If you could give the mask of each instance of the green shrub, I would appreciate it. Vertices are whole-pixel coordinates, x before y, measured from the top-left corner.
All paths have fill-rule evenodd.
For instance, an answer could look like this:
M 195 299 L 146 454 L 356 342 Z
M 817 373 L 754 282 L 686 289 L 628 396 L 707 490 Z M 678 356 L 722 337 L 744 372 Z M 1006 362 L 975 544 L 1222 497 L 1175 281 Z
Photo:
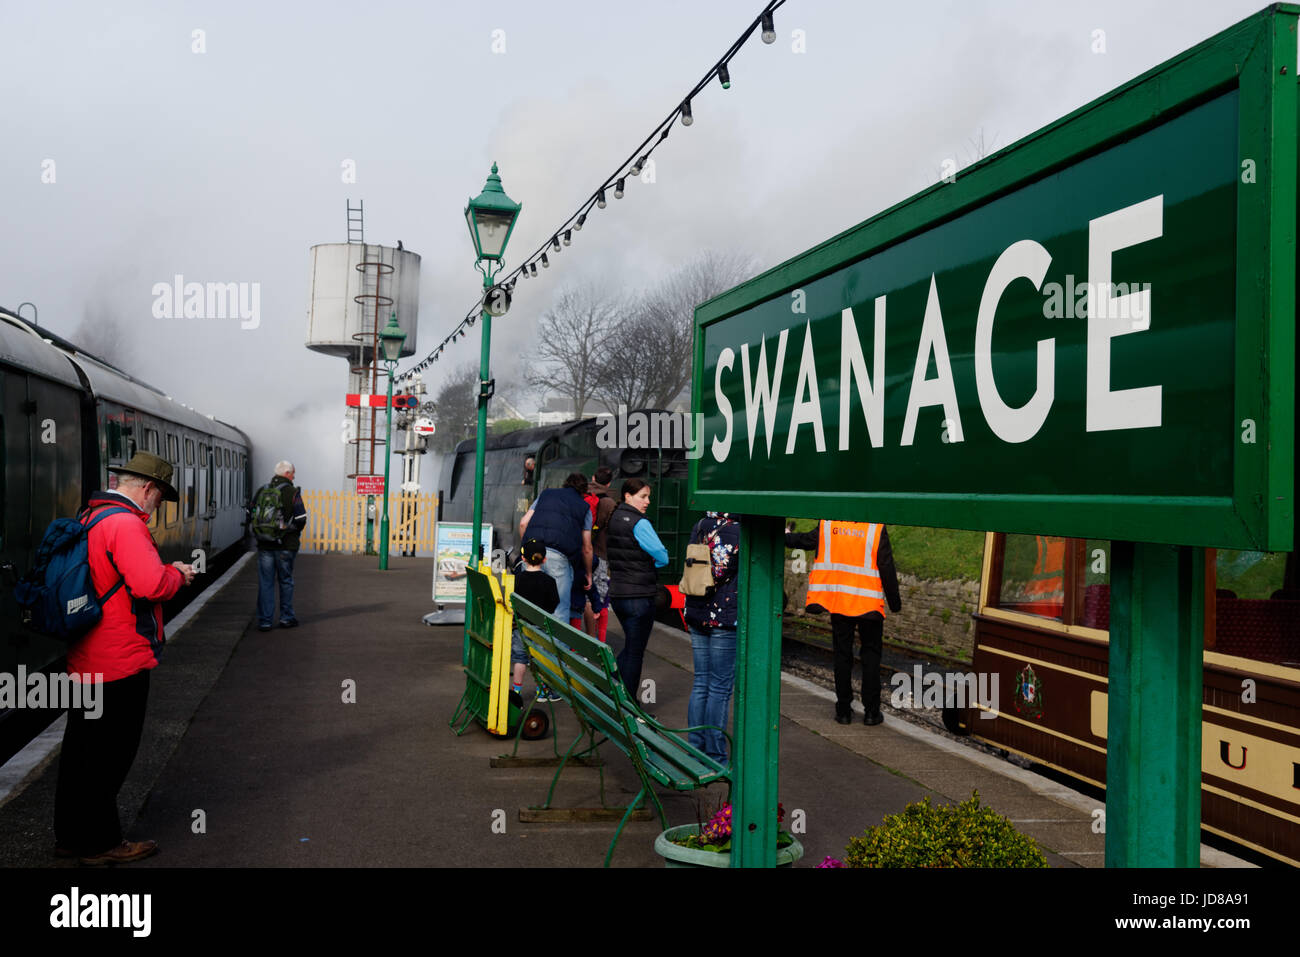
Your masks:
M 988 807 L 981 807 L 977 790 L 968 801 L 958 805 L 932 805 L 929 797 L 907 806 L 901 813 L 885 817 L 881 825 L 868 828 L 862 836 L 851 838 L 843 861 L 846 867 L 908 867 L 912 868 L 969 867 L 991 868 L 1048 867 L 1046 861 L 1033 839 L 1018 832 L 1008 819 Z

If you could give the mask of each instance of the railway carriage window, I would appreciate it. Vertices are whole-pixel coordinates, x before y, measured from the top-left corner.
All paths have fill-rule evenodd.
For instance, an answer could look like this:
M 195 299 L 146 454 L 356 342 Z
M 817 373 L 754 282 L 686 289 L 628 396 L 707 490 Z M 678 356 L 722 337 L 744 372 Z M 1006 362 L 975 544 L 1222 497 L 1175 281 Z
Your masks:
M 1215 626 L 1212 650 L 1218 653 L 1300 668 L 1300 594 L 1295 581 L 1294 555 L 1248 551 L 1218 550 L 1213 564 L 1215 575 Z
M 1065 565 L 1069 551 L 1067 539 L 1059 537 L 1007 534 L 1005 538 L 1001 579 L 996 607 L 1059 620 L 1063 617 L 1064 603 Z
M 195 453 L 195 444 L 192 439 L 186 438 L 185 441 L 185 464 L 190 465 L 194 465 Z
M 187 520 L 193 518 L 196 510 L 197 493 L 195 481 L 195 469 L 187 466 L 183 471 L 183 487 L 180 492 L 184 505 L 183 517 Z
M 169 433 L 167 436 L 168 460 L 174 467 L 180 467 L 180 445 L 178 437 Z
M 210 490 L 208 484 L 208 467 L 210 463 L 206 445 L 200 443 L 198 462 L 196 508 L 205 513 L 209 510 L 209 504 Z
M 1109 618 L 1111 542 L 1104 540 L 1086 540 L 1081 558 L 1083 587 L 1080 608 L 1077 604 L 1076 622 L 1082 626 L 1104 630 L 1109 630 Z
M 123 443 L 122 427 L 119 422 L 110 418 L 105 425 L 107 444 L 107 454 L 111 460 L 116 461 L 122 459 Z
M 145 449 L 155 454 L 159 454 L 159 439 L 157 430 L 151 429 L 144 430 Z

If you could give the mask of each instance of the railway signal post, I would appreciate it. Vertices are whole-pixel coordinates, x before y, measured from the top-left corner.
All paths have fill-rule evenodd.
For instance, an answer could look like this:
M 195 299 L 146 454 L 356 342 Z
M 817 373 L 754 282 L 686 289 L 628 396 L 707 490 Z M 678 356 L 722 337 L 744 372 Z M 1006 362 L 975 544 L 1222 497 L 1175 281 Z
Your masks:
M 767 867 L 775 863 L 781 519 L 804 517 L 1110 539 L 1113 549 L 1108 685 L 1094 712 L 1107 740 L 1107 865 L 1192 867 L 1199 864 L 1204 547 L 1291 552 L 1294 534 L 1297 157 L 1297 31 L 1300 7 L 1276 4 L 945 181 L 697 308 L 692 408 L 702 419 L 700 455 L 691 459 L 692 505 L 745 515 L 736 697 L 736 782 L 733 863 Z M 1034 725 L 994 704 L 1000 717 Z

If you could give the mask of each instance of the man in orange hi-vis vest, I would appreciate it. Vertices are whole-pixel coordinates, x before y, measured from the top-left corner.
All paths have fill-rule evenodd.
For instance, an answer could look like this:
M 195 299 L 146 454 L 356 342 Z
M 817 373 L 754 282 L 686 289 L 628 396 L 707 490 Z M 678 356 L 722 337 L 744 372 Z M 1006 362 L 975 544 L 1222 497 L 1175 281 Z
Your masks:
M 888 536 L 884 524 L 829 521 L 821 521 L 816 531 L 803 533 L 786 532 L 785 543 L 789 548 L 816 549 L 816 558 L 810 567 L 807 606 L 812 611 L 826 610 L 831 616 L 837 701 L 835 719 L 839 724 L 850 724 L 852 712 L 852 676 L 854 629 L 861 634 L 862 694 L 865 725 L 876 725 L 884 721 L 880 709 L 880 670 L 885 607 L 896 614 L 901 608 L 897 577 Z

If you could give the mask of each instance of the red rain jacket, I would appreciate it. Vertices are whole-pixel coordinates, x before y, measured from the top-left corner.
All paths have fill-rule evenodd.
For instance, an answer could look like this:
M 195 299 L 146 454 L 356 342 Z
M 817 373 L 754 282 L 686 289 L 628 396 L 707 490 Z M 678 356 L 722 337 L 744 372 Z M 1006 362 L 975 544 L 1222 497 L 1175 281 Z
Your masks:
M 115 492 L 96 492 L 90 499 L 88 512 L 81 517 L 84 524 L 104 506 L 125 506 L 134 514 L 118 513 L 105 518 L 89 532 L 88 549 L 93 586 L 102 596 L 122 577 L 126 583 L 104 604 L 102 620 L 68 651 L 68 672 L 73 675 L 103 673 L 103 681 L 118 680 L 156 666 L 164 641 L 162 613 L 159 603 L 174 597 L 184 582 L 184 574 L 174 566 L 163 564 L 146 523 L 148 516 L 125 496 Z

